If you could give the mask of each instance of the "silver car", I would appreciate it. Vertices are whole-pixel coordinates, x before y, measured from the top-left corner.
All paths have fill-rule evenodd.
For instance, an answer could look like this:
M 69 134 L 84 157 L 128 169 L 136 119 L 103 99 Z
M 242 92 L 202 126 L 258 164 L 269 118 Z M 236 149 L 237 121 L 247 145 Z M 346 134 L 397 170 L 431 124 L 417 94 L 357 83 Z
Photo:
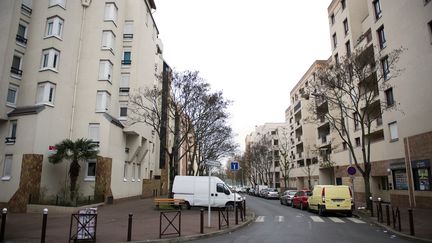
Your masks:
M 280 198 L 280 203 L 284 205 L 286 205 L 288 206 L 292 204 L 292 200 L 297 191 L 298 190 L 286 190 L 282 195 Z
M 266 199 L 278 199 L 279 197 L 279 193 L 276 188 L 269 188 L 266 193 L 265 196 Z

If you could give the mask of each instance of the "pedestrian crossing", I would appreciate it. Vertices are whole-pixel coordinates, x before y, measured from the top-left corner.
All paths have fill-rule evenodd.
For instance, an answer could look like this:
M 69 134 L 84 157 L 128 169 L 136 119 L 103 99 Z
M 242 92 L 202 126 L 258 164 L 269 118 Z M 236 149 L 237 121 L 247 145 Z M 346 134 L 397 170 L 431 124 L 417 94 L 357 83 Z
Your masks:
M 310 216 L 306 216 L 304 217 L 308 217 L 315 223 L 327 223 L 325 222 L 340 224 L 348 223 L 365 224 L 365 222 L 359 219 L 350 217 L 345 218 L 331 217 Z M 270 217 L 262 216 L 258 216 L 255 220 L 256 223 L 263 223 L 267 221 L 273 221 L 277 223 L 280 223 L 285 222 L 285 216 L 278 216 Z M 302 217 L 301 214 L 300 217 Z

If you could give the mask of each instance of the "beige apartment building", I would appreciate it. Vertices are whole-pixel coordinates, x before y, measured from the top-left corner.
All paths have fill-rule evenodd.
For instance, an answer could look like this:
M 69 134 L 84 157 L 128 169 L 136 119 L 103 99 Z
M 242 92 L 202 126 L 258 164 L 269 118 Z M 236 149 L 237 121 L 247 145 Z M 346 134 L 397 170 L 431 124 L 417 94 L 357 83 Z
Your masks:
M 128 95 L 141 88 L 157 86 L 161 88 L 162 82 L 155 77 L 163 72 L 164 64 L 162 54 L 163 46 L 158 37 L 158 30 L 151 13 L 156 7 L 153 0 L 93 0 L 1 0 L 0 5 L 0 55 L 4 57 L 0 61 L 0 135 L 4 141 L 0 145 L 0 203 L 8 204 L 12 210 L 23 211 L 30 194 L 38 194 L 41 190 L 47 195 L 58 195 L 67 184 L 69 163 L 54 164 L 48 163 L 48 157 L 53 151 L 53 145 L 67 138 L 74 140 L 80 138 L 91 139 L 100 146 L 98 159 L 81 164 L 79 191 L 82 196 L 94 195 L 95 188 L 102 190 L 106 198 L 118 199 L 143 195 L 143 183 L 150 179 L 159 179 L 161 174 L 159 167 L 159 140 L 151 128 L 141 124 L 128 126 Z M 152 188 L 157 191 L 166 190 L 166 183 L 163 188 Z
M 376 102 L 378 107 L 388 107 L 397 106 L 397 109 L 384 110 L 382 117 L 378 117 L 367 137 L 371 142 L 371 159 L 372 163 L 371 182 L 371 193 L 375 200 L 379 197 L 395 205 L 430 208 L 432 196 L 432 178 L 431 171 L 432 149 L 432 113 L 431 82 L 432 70 L 428 64 L 432 62 L 432 4 L 430 0 L 333 0 L 328 9 L 332 55 L 327 61 L 317 60 L 291 92 L 291 105 L 285 112 L 291 131 L 291 139 L 296 143 L 293 147 L 293 157 L 299 167 L 305 166 L 301 161 L 307 147 L 317 148 L 316 153 L 308 155 L 317 156 L 318 168 L 313 172 L 314 183 L 325 184 L 346 184 L 354 187 L 356 203 L 362 205 L 365 199 L 363 179 L 359 172 L 352 178 L 346 173 L 351 159 L 346 146 L 323 117 L 316 117 L 317 121 L 306 126 L 301 122 L 311 113 L 306 107 L 311 105 L 311 95 L 303 95 L 309 80 L 314 78 L 314 70 L 320 63 L 335 62 L 356 50 L 361 49 L 370 53 L 380 66 L 380 72 L 389 88 L 379 92 Z M 396 67 L 402 70 L 398 75 L 393 75 L 389 68 L 388 56 L 391 51 L 401 47 L 405 48 Z M 355 153 L 360 155 L 360 132 L 356 127 L 355 121 L 350 120 L 347 125 L 351 137 L 355 139 Z M 327 103 L 314 98 L 313 107 L 323 114 L 330 111 Z M 300 171 L 297 167 L 292 171 L 296 181 L 297 188 L 303 188 L 305 184 Z M 330 164 L 322 163 L 329 160 Z M 302 140 L 297 142 L 298 137 Z

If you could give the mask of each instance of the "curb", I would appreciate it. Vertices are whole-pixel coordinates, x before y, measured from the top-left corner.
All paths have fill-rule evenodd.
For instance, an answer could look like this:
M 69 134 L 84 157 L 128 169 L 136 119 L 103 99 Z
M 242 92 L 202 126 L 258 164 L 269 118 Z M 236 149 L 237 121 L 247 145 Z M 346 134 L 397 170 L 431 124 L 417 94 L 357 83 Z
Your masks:
M 160 239 L 143 240 L 137 241 L 131 241 L 129 242 L 136 243 L 165 243 L 178 242 L 182 242 L 200 239 L 207 238 L 220 235 L 238 230 L 249 225 L 253 222 L 255 218 L 255 214 L 254 212 L 250 212 L 249 216 L 250 216 L 248 220 L 247 220 L 241 224 L 233 226 L 233 227 L 213 232 L 195 235 L 183 236 L 178 237 L 174 238 Z M 118 242 L 121 243 L 127 243 L 125 242 Z
M 353 215 L 375 225 L 385 229 L 390 232 L 404 239 L 410 240 L 414 240 L 416 242 L 432 242 L 432 239 L 421 238 L 419 237 L 413 236 L 400 232 L 385 224 L 380 223 L 369 216 L 364 215 L 357 213 L 353 214 Z

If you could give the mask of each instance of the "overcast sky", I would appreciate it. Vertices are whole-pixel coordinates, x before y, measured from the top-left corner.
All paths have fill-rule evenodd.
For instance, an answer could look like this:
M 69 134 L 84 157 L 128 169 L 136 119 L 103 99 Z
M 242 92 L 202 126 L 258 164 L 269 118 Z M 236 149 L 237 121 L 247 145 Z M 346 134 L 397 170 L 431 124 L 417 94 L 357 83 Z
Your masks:
M 328 58 L 331 52 L 327 10 L 331 0 L 311 0 L 307 1 L 285 0 L 155 0 L 157 8 L 154 15 L 164 47 L 163 57 L 169 65 L 178 71 L 187 70 L 199 70 L 201 76 L 209 82 L 214 90 L 222 90 L 226 98 L 234 102 L 229 111 L 231 115 L 231 124 L 236 134 L 236 140 L 244 151 L 244 140 L 246 135 L 254 131 L 256 125 L 261 125 L 267 122 L 284 122 L 284 111 L 289 105 L 289 94 L 291 90 L 315 60 Z

